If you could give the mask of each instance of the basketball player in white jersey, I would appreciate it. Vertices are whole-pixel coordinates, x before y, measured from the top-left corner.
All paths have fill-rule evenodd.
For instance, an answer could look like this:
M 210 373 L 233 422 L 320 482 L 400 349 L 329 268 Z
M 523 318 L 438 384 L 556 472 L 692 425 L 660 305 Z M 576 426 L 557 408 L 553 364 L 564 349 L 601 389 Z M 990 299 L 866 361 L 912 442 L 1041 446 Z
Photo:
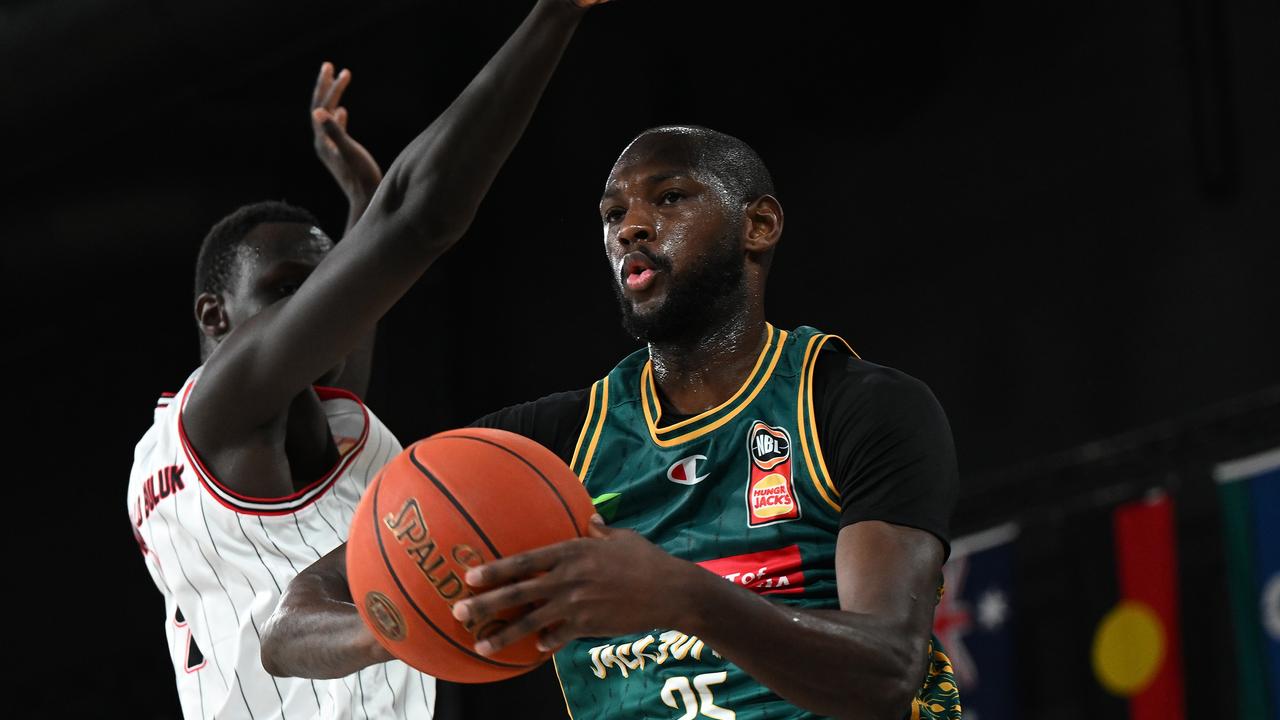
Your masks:
M 329 387 L 345 375 L 346 358 L 371 335 L 378 320 L 467 229 L 479 203 L 522 132 L 584 10 L 599 0 L 539 0 L 527 18 L 460 96 L 400 154 L 342 243 L 333 245 L 307 212 L 277 202 L 241 208 L 212 228 L 197 271 L 196 316 L 204 361 L 175 395 L 162 399 L 152 427 L 137 446 L 128 499 L 131 521 L 153 578 L 166 599 L 166 625 L 184 714 L 187 718 L 430 717 L 434 702 L 432 681 L 398 663 L 380 664 L 355 674 L 327 680 L 283 679 L 268 675 L 260 659 L 260 635 L 283 590 L 296 573 L 345 541 L 351 514 L 367 482 L 400 445 L 352 393 Z M 345 132 L 345 115 L 336 101 L 349 74 L 333 80 L 325 67 L 312 116 L 323 135 L 350 162 L 362 153 Z M 331 632 L 322 613 L 314 619 L 314 633 Z

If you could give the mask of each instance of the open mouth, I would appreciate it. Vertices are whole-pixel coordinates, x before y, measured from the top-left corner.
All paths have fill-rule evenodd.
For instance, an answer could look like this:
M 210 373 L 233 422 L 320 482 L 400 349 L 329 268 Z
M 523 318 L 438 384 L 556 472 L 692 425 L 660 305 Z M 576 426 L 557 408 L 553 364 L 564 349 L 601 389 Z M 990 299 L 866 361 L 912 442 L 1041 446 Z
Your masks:
M 650 288 L 655 281 L 658 271 L 651 260 L 644 254 L 637 251 L 628 254 L 624 257 L 620 274 L 621 281 L 626 288 L 633 292 L 641 292 Z

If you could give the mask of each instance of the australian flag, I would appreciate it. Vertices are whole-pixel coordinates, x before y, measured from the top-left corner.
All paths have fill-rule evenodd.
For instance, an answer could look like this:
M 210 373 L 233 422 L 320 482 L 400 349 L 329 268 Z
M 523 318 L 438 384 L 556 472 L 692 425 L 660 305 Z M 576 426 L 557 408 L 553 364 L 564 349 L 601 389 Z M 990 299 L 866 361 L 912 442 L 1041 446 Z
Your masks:
M 1010 524 L 958 539 L 952 544 L 952 555 L 944 567 L 945 591 L 935 611 L 934 632 L 952 660 L 966 720 L 1015 720 L 1015 678 L 1013 623 L 1013 541 L 1017 535 L 1017 526 Z

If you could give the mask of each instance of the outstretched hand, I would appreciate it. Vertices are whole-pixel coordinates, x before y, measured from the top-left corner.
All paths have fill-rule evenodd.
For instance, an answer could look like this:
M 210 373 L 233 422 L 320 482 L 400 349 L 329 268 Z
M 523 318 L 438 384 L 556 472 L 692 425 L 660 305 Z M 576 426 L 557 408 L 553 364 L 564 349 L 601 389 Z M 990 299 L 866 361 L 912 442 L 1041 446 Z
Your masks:
M 690 609 L 685 592 L 692 582 L 716 577 L 691 563 L 673 557 L 632 530 L 609 528 L 595 515 L 589 537 L 567 541 L 509 557 L 469 570 L 465 581 L 478 591 L 476 595 L 453 605 L 454 618 L 481 626 L 487 619 L 508 608 L 535 606 L 531 611 L 476 644 L 476 651 L 487 656 L 534 632 L 539 634 L 538 647 L 545 651 L 554 651 L 576 637 L 615 636 L 681 624 Z
M 336 75 L 333 63 L 323 62 L 316 82 L 311 103 L 311 121 L 314 138 L 314 146 L 318 157 L 333 176 L 349 199 L 357 199 L 367 203 L 382 179 L 382 171 L 369 151 L 347 133 L 348 110 L 340 104 L 343 94 L 351 80 L 351 72 L 346 68 Z

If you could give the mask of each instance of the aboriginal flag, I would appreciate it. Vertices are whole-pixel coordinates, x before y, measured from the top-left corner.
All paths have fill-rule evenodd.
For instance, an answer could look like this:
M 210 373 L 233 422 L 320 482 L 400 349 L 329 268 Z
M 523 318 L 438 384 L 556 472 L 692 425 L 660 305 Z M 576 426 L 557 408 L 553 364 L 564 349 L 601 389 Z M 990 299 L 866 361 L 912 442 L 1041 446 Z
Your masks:
M 1280 705 L 1273 701 L 1280 689 L 1280 453 L 1279 449 L 1220 465 L 1215 468 L 1224 520 L 1224 537 L 1237 661 L 1238 717 L 1242 720 L 1280 720 Z
M 1125 487 L 1123 495 L 1112 491 L 1096 493 L 1050 514 L 1025 518 L 1014 548 L 1014 576 L 1017 597 L 1014 638 L 1017 718 L 1086 718 L 1090 720 L 1184 720 L 1186 712 L 1179 605 L 1177 557 L 1173 500 L 1160 489 L 1136 497 Z M 967 689 L 961 680 L 960 691 L 968 710 Z
M 1120 504 L 1110 510 L 1108 522 L 1112 547 L 1115 596 L 1113 602 L 1095 620 L 1089 654 L 1093 675 L 1107 696 L 1122 699 L 1130 720 L 1183 720 L 1185 710 L 1177 586 L 1177 565 L 1173 501 L 1162 491 L 1154 491 L 1142 500 Z M 1100 587 L 1107 587 L 1106 577 L 1098 577 Z

